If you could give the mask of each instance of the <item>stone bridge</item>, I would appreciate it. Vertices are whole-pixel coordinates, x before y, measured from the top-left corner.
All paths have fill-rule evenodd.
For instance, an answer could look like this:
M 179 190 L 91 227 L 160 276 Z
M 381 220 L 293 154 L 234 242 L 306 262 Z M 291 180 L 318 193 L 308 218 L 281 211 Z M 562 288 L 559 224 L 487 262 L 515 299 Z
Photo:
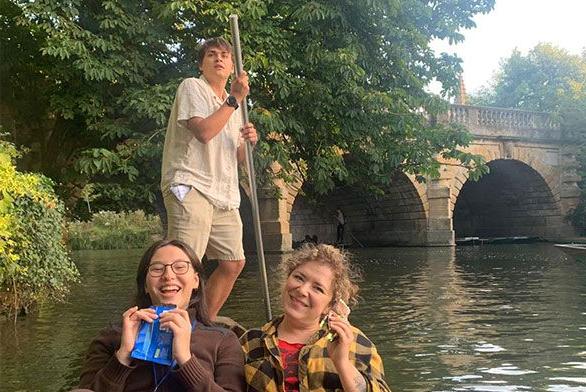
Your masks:
M 265 250 L 279 252 L 291 250 L 292 241 L 300 241 L 307 235 L 317 235 L 320 242 L 335 242 L 336 236 L 335 209 L 341 208 L 347 220 L 345 242 L 370 246 L 453 246 L 456 238 L 473 236 L 484 237 L 537 236 L 550 240 L 575 234 L 565 217 L 576 206 L 579 196 L 577 168 L 572 146 L 563 142 L 561 129 L 546 113 L 452 104 L 449 111 L 440 121 L 456 122 L 464 125 L 474 134 L 474 141 L 466 150 L 483 156 L 491 171 L 476 182 L 469 180 L 467 170 L 454 162 L 442 162 L 440 178 L 418 183 L 412 175 L 399 174 L 394 176 L 384 196 L 376 197 L 357 188 L 338 188 L 321 203 L 311 204 L 302 195 L 302 184 L 277 183 L 282 195 L 280 199 L 259 191 L 260 210 Z M 245 226 L 245 248 L 254 249 L 254 243 L 248 198 L 243 197 L 242 215 Z

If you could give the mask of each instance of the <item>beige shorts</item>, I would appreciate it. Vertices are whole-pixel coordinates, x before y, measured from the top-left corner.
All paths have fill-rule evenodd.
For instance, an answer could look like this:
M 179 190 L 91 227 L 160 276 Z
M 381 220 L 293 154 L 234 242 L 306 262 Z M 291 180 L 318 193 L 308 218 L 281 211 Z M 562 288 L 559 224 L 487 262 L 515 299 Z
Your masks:
M 194 188 L 192 188 L 181 202 L 169 189 L 163 192 L 165 206 L 167 211 L 168 223 L 168 229 L 167 238 L 178 239 L 190 245 L 201 260 L 205 253 L 210 260 L 245 260 L 242 242 L 242 223 L 238 209 L 227 210 L 218 208 L 212 205 L 207 198 Z

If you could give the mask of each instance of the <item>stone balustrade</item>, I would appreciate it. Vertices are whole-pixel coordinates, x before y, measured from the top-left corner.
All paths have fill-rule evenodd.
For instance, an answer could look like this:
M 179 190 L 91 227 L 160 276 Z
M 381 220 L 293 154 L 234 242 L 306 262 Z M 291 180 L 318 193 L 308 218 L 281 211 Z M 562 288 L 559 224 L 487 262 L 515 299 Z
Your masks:
M 510 109 L 475 106 L 452 104 L 449 109 L 448 114 L 448 121 L 460 123 L 475 128 L 496 128 L 501 130 L 505 129 L 532 130 L 559 130 L 559 123 L 553 120 L 551 115 L 547 113 Z

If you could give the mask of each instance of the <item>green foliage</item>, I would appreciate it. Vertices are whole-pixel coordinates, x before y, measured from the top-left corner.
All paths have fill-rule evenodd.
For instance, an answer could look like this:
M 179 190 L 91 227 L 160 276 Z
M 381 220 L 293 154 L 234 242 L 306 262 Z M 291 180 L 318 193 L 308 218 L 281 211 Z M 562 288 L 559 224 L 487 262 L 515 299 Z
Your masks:
M 78 270 L 68 257 L 63 238 L 64 228 L 63 205 L 57 198 L 53 190 L 53 184 L 49 179 L 41 175 L 20 173 L 15 169 L 14 160 L 19 154 L 13 145 L 0 139 L 0 313 L 16 314 L 22 310 L 27 311 L 39 301 L 61 299 L 68 293 L 70 284 L 78 280 Z
M 428 44 L 434 38 L 446 38 L 454 42 L 463 40 L 460 29 L 474 27 L 472 16 L 492 10 L 494 0 L 441 0 L 433 2 L 418 0 L 370 0 L 366 2 L 330 0 L 271 0 L 113 1 L 2 0 L 2 11 L 6 11 L 3 35 L 10 36 L 5 67 L 8 76 L 20 72 L 22 64 L 27 63 L 21 83 L 11 83 L 9 91 L 24 97 L 35 91 L 37 123 L 27 122 L 23 101 L 3 100 L 11 108 L 14 118 L 26 125 L 22 143 L 33 147 L 43 172 L 63 183 L 63 193 L 75 201 L 88 182 L 105 185 L 99 192 L 106 196 L 93 202 L 97 210 L 112 196 L 126 209 L 147 208 L 158 188 L 163 131 L 176 87 L 182 78 L 194 75 L 197 45 L 203 38 L 229 34 L 228 18 L 231 13 L 239 14 L 245 67 L 250 72 L 252 117 L 263 137 L 257 148 L 257 167 L 261 173 L 271 174 L 270 164 L 276 160 L 283 169 L 278 174 L 289 180 L 300 167 L 305 179 L 317 193 L 326 193 L 339 183 L 360 183 L 375 187 L 387 183 L 396 169 L 425 176 L 437 174 L 437 153 L 458 157 L 457 149 L 470 141 L 465 131 L 430 125 L 421 113 L 435 114 L 446 105 L 423 90 L 434 77 L 443 83 L 446 94 L 455 93 L 460 59 L 446 54 L 436 55 Z M 140 201 L 131 193 L 136 184 L 143 186 Z
M 580 204 L 569 216 L 570 220 L 582 233 L 586 234 L 586 50 L 580 55 L 571 55 L 566 50 L 558 48 L 550 44 L 539 44 L 525 56 L 516 50 L 501 64 L 501 68 L 491 87 L 486 88 L 477 96 L 472 99 L 473 104 L 549 112 L 559 120 L 564 134 L 565 141 L 577 147 L 576 156 L 580 166 L 578 174 L 583 178 L 580 184 L 582 191 Z
M 542 43 L 536 46 L 525 55 L 515 49 L 510 57 L 504 60 L 491 86 L 482 90 L 478 97 L 473 97 L 475 103 L 484 105 L 555 113 L 560 114 L 569 113 L 567 109 L 576 109 L 575 104 L 586 96 L 586 52 L 582 56 L 570 54 L 565 50 L 546 43 Z
M 340 183 L 378 186 L 387 183 L 395 170 L 424 175 L 436 175 L 439 166 L 435 159 L 439 152 L 456 155 L 457 146 L 469 143 L 468 135 L 460 129 L 449 129 L 439 126 L 431 128 L 420 112 L 436 113 L 446 108 L 444 104 L 422 89 L 431 78 L 441 79 L 448 86 L 456 86 L 452 78 L 458 68 L 458 60 L 446 55 L 436 56 L 427 44 L 434 37 L 461 39 L 455 29 L 466 24 L 467 16 L 491 8 L 491 2 L 469 2 L 453 9 L 445 2 L 438 2 L 434 13 L 431 5 L 418 1 L 391 2 L 385 1 L 372 1 L 365 7 L 354 2 L 307 1 L 298 6 L 287 2 L 273 2 L 259 22 L 242 17 L 244 28 L 242 38 L 245 48 L 255 48 L 248 59 L 255 105 L 251 114 L 259 129 L 267 134 L 257 150 L 264 166 L 277 159 L 286 177 L 300 169 L 305 180 L 316 193 L 325 193 Z M 444 18 L 453 17 L 454 24 L 450 28 Z
M 103 211 L 93 214 L 90 222 L 71 222 L 68 227 L 68 242 L 71 248 L 77 250 L 120 249 L 143 248 L 147 246 L 152 242 L 154 238 L 161 237 L 161 225 L 158 217 L 146 214 L 140 211 L 116 213 L 109 211 Z

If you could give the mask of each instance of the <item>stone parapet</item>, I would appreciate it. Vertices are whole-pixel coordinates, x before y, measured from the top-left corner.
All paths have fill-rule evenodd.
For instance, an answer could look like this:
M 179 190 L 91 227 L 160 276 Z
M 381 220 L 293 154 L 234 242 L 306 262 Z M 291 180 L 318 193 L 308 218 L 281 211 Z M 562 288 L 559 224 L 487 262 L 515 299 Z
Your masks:
M 510 109 L 452 104 L 447 113 L 439 118 L 439 122 L 455 122 L 466 126 L 475 136 L 538 140 L 561 140 L 561 132 L 559 123 L 553 120 L 551 115 L 547 113 Z

